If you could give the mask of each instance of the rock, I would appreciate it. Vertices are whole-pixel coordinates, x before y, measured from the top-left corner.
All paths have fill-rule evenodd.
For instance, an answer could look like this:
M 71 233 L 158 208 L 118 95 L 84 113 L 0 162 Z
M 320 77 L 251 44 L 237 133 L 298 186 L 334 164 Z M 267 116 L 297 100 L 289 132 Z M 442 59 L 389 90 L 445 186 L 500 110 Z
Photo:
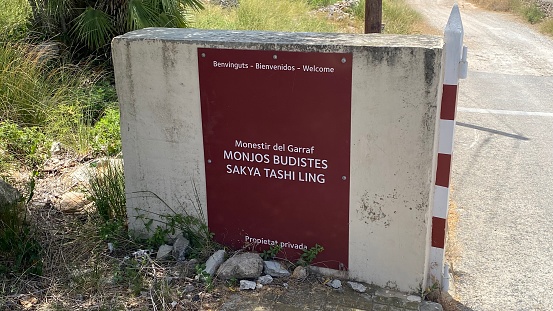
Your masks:
M 72 213 L 84 211 L 85 207 L 90 208 L 90 203 L 93 203 L 87 199 L 85 194 L 80 192 L 67 192 L 62 195 L 59 204 L 59 208 L 61 212 L 68 213 Z
M 224 8 L 235 8 L 239 6 L 239 1 L 237 0 L 212 0 L 212 3 L 222 6 Z
M 206 268 L 203 270 L 211 275 L 209 276 L 213 276 L 217 270 L 224 261 L 225 255 L 225 250 L 219 250 L 214 253 L 214 254 L 210 256 L 206 263 Z
M 50 149 L 50 154 L 53 155 L 57 155 L 61 153 L 62 151 L 62 144 L 59 142 L 53 142 Z
M 265 276 L 260 276 L 257 281 L 258 283 L 262 285 L 266 285 L 272 283 L 273 281 L 273 280 L 272 276 L 268 275 L 263 275 Z
M 21 199 L 21 195 L 18 191 L 18 190 L 13 187 L 12 186 L 1 179 L 0 180 L 0 207 L 1 207 L 5 205 L 10 205 L 20 200 Z
M 156 260 L 162 260 L 167 258 L 171 253 L 174 247 L 166 244 L 164 244 L 160 246 L 157 253 Z
M 410 295 L 406 297 L 409 302 L 421 302 L 421 298 L 420 296 Z
M 280 263 L 276 261 L 265 261 L 263 262 L 265 270 L 264 268 L 265 273 L 270 275 L 273 277 L 285 277 L 290 276 L 290 272 L 286 269 L 284 269 Z
M 421 311 L 443 311 L 443 307 L 438 303 L 426 301 L 423 301 L 420 306 L 419 309 Z
M 301 266 L 297 266 L 294 270 L 291 276 L 292 278 L 299 279 L 305 279 L 307 276 L 307 270 L 305 267 Z
M 256 288 L 256 282 L 245 280 L 240 280 L 240 290 L 255 290 Z
M 332 280 L 331 282 L 327 283 L 327 285 L 335 289 L 340 289 L 342 286 L 341 281 L 336 279 Z
M 355 291 L 360 293 L 364 293 L 367 289 L 367 287 L 362 284 L 356 282 L 348 281 L 348 285 Z
M 178 261 L 184 261 L 185 259 L 186 254 L 188 250 L 190 243 L 182 234 L 179 234 L 173 245 L 172 256 Z
M 234 278 L 238 279 L 257 278 L 260 276 L 263 269 L 263 261 L 260 256 L 256 253 L 241 253 L 230 258 L 222 264 L 219 268 L 217 273 L 219 278 L 226 280 Z

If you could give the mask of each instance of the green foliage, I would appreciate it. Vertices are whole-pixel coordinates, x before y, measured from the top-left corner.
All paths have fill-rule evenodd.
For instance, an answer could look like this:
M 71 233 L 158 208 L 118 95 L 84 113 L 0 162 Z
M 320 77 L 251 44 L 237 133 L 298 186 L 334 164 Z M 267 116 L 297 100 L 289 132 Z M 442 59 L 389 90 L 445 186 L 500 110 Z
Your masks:
M 546 16 L 537 4 L 532 2 L 528 4 L 523 7 L 522 12 L 523 16 L 527 19 L 527 21 L 533 24 L 540 22 Z
M 268 250 L 264 250 L 260 255 L 263 260 L 271 260 L 275 258 L 278 253 L 282 250 L 282 247 L 278 244 L 273 244 L 275 245 L 271 245 Z
M 108 156 L 116 156 L 121 150 L 120 123 L 120 118 L 119 109 L 115 108 L 109 108 L 104 111 L 104 115 L 94 126 L 91 131 L 93 139 L 92 144 L 93 148 L 96 152 L 100 152 Z
M 385 24 L 384 33 L 393 34 L 408 34 L 412 33 L 413 26 L 417 23 L 422 21 L 422 16 L 408 5 L 405 0 L 383 0 L 382 5 L 382 22 Z M 357 4 L 352 7 L 352 14 L 359 20 L 364 20 L 365 12 L 365 0 L 360 0 Z
M 32 22 L 34 28 L 48 37 L 55 37 L 59 38 L 76 52 L 86 55 L 101 56 L 110 59 L 110 42 L 113 37 L 134 30 L 147 27 L 188 27 L 187 13 L 190 10 L 197 10 L 202 8 L 201 0 L 131 0 L 123 1 L 101 0 L 84 0 L 78 1 L 56 0 L 43 1 L 37 0 L 28 0 L 33 11 Z
M 300 257 L 296 263 L 298 265 L 302 266 L 306 266 L 310 265 L 320 252 L 322 252 L 324 249 L 321 245 L 317 244 L 315 246 L 303 251 L 303 252 L 300 256 Z
M 36 233 L 26 219 L 26 211 L 24 202 L 14 202 L 16 203 L 0 206 L 0 275 L 6 274 L 13 274 L 18 275 L 30 273 L 40 275 L 42 272 L 42 249 L 36 237 Z
M 206 270 L 205 272 L 206 264 L 204 263 L 202 264 L 196 264 L 195 269 L 196 275 L 198 276 L 199 280 L 205 283 L 206 285 L 206 289 L 210 291 L 213 287 L 213 278 Z
M 33 46 L 0 40 L 0 119 L 12 121 L 21 125 L 39 126 L 45 123 L 52 108 L 58 105 L 70 103 L 72 99 L 72 89 L 79 86 L 81 76 L 77 70 L 73 70 L 60 64 L 49 64 L 49 55 L 39 46 Z
M 2 0 L 0 3 L 0 31 L 7 40 L 16 41 L 24 37 L 27 33 L 27 24 L 26 22 L 31 13 L 27 0 Z
M 199 195 L 194 185 L 194 199 L 191 200 L 197 212 L 197 216 L 188 214 L 184 208 L 177 212 L 158 196 L 150 191 L 145 191 L 134 193 L 146 197 L 152 197 L 157 199 L 165 205 L 167 209 L 171 211 L 171 214 L 161 214 L 155 215 L 159 218 L 155 222 L 155 229 L 154 226 L 154 219 L 147 217 L 144 212 L 151 212 L 137 208 L 137 220 L 141 220 L 150 238 L 147 239 L 147 244 L 153 247 L 157 247 L 165 242 L 168 237 L 181 233 L 190 243 L 191 252 L 189 253 L 191 258 L 197 258 L 201 260 L 207 259 L 213 252 L 217 245 L 213 240 L 213 233 L 209 231 L 200 203 Z
M 90 174 L 89 185 L 90 198 L 95 202 L 97 212 L 104 221 L 116 221 L 122 223 L 126 222 L 127 217 L 126 212 L 126 202 L 124 180 L 124 174 L 122 165 L 118 164 L 114 164 L 111 160 L 104 160 L 97 163 L 96 171 Z
M 42 163 L 47 155 L 50 142 L 48 138 L 36 127 L 22 127 L 10 121 L 0 121 L 0 162 L 4 163 L 8 163 L 17 161 L 29 167 L 35 167 Z
M 195 28 L 216 29 L 253 30 L 290 31 L 331 32 L 335 32 L 337 27 L 324 18 L 312 14 L 312 7 L 305 1 L 282 0 L 278 1 L 254 0 L 242 0 L 236 9 L 229 10 L 217 5 L 206 5 L 205 10 L 194 13 L 194 21 L 193 25 Z

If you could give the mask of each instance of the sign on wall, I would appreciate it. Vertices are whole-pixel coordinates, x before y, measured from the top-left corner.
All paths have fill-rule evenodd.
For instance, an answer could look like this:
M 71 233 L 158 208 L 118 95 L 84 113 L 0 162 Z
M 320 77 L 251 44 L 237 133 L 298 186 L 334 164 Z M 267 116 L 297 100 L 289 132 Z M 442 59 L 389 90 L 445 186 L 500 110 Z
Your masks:
M 278 244 L 283 248 L 279 255 L 295 261 L 303 250 L 318 244 L 326 249 L 315 259 L 317 265 L 335 269 L 348 268 L 350 140 L 352 64 L 352 53 L 320 53 L 219 49 L 198 48 L 198 61 L 206 175 L 208 223 L 218 242 L 237 248 L 254 244 L 258 250 L 268 249 L 272 245 Z

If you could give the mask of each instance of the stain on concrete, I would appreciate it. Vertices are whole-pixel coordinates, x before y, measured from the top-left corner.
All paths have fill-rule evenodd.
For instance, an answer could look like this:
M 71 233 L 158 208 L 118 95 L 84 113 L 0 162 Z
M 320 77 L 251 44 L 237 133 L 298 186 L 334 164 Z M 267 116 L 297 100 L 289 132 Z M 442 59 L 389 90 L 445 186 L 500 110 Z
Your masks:
M 391 218 L 383 211 L 386 209 L 386 205 L 391 205 L 393 206 L 398 198 L 397 190 L 394 190 L 394 192 L 390 194 L 386 195 L 376 195 L 378 194 L 371 195 L 367 190 L 361 198 L 361 203 L 359 208 L 357 211 L 360 216 L 360 220 L 364 221 L 365 224 L 374 223 L 382 223 L 386 229 L 391 225 Z M 396 214 L 397 210 L 392 211 L 392 213 Z

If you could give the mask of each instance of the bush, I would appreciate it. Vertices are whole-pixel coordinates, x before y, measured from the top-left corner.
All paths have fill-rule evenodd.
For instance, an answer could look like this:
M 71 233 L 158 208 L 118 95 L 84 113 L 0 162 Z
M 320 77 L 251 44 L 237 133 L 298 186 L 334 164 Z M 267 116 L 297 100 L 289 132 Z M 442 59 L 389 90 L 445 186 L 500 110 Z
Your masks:
M 119 109 L 112 107 L 104 111 L 104 115 L 94 126 L 92 130 L 93 140 L 92 144 L 95 151 L 100 152 L 108 156 L 113 156 L 118 154 L 121 150 L 120 121 L 120 116 Z
M 545 16 L 545 15 L 536 3 L 530 3 L 523 8 L 523 12 L 522 13 L 529 23 L 534 24 L 540 22 Z
M 10 121 L 2 121 L 0 124 L 0 162 L 5 164 L 17 161 L 31 168 L 36 167 L 41 164 L 48 155 L 50 140 L 36 127 L 22 127 Z

